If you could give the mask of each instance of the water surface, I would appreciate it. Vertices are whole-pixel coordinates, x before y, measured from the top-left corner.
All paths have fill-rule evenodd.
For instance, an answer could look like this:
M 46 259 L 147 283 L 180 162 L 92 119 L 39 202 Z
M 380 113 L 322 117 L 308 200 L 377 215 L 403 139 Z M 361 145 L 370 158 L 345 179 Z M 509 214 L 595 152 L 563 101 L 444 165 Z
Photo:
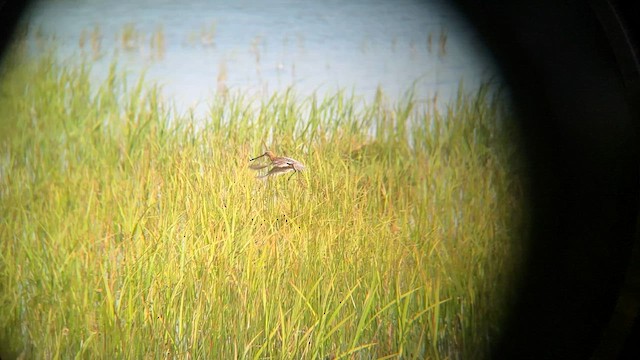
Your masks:
M 164 94 L 182 110 L 192 107 L 203 110 L 207 100 L 224 91 L 239 92 L 252 96 L 265 96 L 292 87 L 299 96 L 306 96 L 315 92 L 321 95 L 343 89 L 367 100 L 371 100 L 379 86 L 393 102 L 414 86 L 418 99 L 451 99 L 457 92 L 460 81 L 464 82 L 466 90 L 473 91 L 481 82 L 496 78 L 497 72 L 471 29 L 445 2 L 434 0 L 420 2 L 407 0 L 392 1 L 366 0 L 347 1 L 251 0 L 235 1 L 59 0 L 37 3 L 26 18 L 32 43 L 49 43 L 53 38 L 61 59 L 88 57 L 95 61 L 93 75 L 98 81 L 104 78 L 113 59 L 133 77 L 138 77 L 146 69 L 147 80 L 163 85 Z

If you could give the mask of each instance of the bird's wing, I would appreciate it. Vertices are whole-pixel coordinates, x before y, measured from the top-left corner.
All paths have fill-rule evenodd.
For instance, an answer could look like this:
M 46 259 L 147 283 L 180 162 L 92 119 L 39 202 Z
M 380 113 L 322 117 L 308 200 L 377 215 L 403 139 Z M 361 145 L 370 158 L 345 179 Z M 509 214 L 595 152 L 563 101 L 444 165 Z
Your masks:
M 258 178 L 262 178 L 274 175 L 276 175 L 295 170 L 291 167 L 274 167 L 266 174 L 258 177 Z
M 269 166 L 269 164 L 252 164 L 254 165 L 250 165 L 249 168 L 255 170 L 260 170 L 265 168 Z
M 294 159 L 288 158 L 286 158 L 286 161 L 287 165 L 297 171 L 304 169 L 305 167 L 302 163 Z

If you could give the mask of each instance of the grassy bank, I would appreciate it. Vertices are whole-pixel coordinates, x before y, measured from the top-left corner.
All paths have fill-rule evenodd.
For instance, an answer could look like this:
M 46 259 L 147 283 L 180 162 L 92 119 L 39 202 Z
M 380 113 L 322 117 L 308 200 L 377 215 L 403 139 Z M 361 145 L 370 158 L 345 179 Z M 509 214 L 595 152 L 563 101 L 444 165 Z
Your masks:
M 363 106 L 341 93 L 328 98 L 295 100 L 289 92 L 259 102 L 237 96 L 214 99 L 206 120 L 173 113 L 156 89 L 142 84 L 127 87 L 115 67 L 109 78 L 92 93 L 87 67 L 59 67 L 46 59 L 37 62 L 9 61 L 3 69 L 0 93 L 0 239 L 0 342 L 9 358 L 22 354 L 30 358 L 138 358 L 151 357 L 324 359 L 329 358 L 469 358 L 484 353 L 499 331 L 506 288 L 520 255 L 522 190 L 520 177 L 512 168 L 517 161 L 508 114 L 500 100 L 492 100 L 485 89 L 470 97 L 462 95 L 442 114 L 408 96 L 398 104 L 388 104 L 381 93 L 373 103 Z M 264 153 L 265 144 L 273 151 L 301 160 L 308 169 L 287 180 L 287 175 L 260 182 L 248 167 L 248 158 Z

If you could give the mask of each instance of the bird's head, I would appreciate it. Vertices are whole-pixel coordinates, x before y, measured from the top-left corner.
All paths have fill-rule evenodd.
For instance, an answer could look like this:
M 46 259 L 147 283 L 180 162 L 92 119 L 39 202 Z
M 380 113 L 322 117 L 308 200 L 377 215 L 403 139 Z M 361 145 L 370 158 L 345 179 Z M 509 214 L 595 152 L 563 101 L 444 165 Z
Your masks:
M 269 157 L 269 158 L 272 162 L 276 157 L 274 153 L 272 151 L 268 150 L 263 154 L 254 158 L 250 159 L 250 161 L 253 161 L 257 159 L 261 158 L 265 156 Z
M 267 150 L 264 155 L 265 156 L 269 157 L 269 158 L 272 162 L 276 157 L 276 156 L 271 150 Z

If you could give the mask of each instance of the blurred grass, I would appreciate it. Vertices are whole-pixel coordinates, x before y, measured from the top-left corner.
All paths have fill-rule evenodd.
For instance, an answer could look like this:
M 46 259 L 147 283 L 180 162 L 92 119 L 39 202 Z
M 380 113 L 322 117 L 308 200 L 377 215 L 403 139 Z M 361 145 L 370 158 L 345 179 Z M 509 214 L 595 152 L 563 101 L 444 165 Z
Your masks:
M 520 258 L 523 229 L 523 180 L 507 102 L 486 86 L 470 97 L 462 92 L 444 113 L 416 101 L 410 92 L 398 104 L 389 104 L 381 90 L 372 103 L 363 105 L 342 92 L 320 99 L 314 96 L 298 101 L 291 91 L 261 101 L 230 95 L 211 100 L 210 115 L 203 120 L 176 114 L 154 86 L 127 86 L 115 63 L 106 82 L 94 87 L 89 80 L 90 65 L 55 65 L 50 55 L 34 61 L 16 55 L 3 64 L 0 85 L 0 301 L 0 339 L 4 357 L 51 358 L 138 358 L 149 357 L 329 359 L 336 358 L 469 358 L 487 354 L 497 335 Z M 294 157 L 307 165 L 306 172 L 259 182 L 247 167 L 249 158 L 265 152 L 264 143 L 279 154 Z

